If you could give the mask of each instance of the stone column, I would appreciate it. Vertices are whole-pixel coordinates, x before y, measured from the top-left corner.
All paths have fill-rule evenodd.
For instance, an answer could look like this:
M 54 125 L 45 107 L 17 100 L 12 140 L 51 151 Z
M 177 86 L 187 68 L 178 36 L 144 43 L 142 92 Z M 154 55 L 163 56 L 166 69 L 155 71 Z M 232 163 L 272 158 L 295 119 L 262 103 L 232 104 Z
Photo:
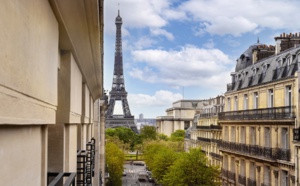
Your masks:
M 104 186 L 105 186 L 105 112 L 107 108 L 107 104 L 103 101 L 100 108 L 100 171 L 102 171 L 102 182 Z

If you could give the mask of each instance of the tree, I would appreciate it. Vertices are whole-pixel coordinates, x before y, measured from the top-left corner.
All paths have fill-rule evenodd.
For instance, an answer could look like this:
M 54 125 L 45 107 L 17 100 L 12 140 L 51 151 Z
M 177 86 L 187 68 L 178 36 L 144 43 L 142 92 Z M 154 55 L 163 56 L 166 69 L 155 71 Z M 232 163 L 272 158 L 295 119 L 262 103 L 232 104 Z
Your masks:
M 199 147 L 198 149 L 191 149 L 190 152 L 180 153 L 177 160 L 169 168 L 167 172 L 164 176 L 162 182 L 163 186 L 171 186 L 175 185 L 180 186 L 199 186 L 197 185 L 206 186 L 220 186 L 219 178 L 220 172 L 218 167 L 210 166 L 206 157 Z
M 141 128 L 140 133 L 141 138 L 144 140 L 155 140 L 157 139 L 157 135 L 156 128 L 153 126 L 143 126 L 143 128 Z
M 106 129 L 105 134 L 106 132 L 106 136 L 111 137 L 116 137 L 125 144 L 126 148 L 121 148 L 124 150 L 128 150 L 128 146 L 130 149 L 131 150 L 133 150 L 135 145 L 137 141 L 138 135 L 134 133 L 131 129 L 124 127 L 117 127 L 119 128 L 110 129 L 112 128 Z
M 185 131 L 183 130 L 177 130 L 171 134 L 171 138 L 169 138 L 173 141 L 184 141 L 185 135 Z
M 178 153 L 170 146 L 169 147 L 169 142 L 161 141 L 153 141 L 146 144 L 145 143 L 144 152 L 144 158 L 147 165 L 152 172 L 154 177 L 158 182 L 162 181 L 163 176 L 165 175 L 168 170 L 168 166 L 169 168 L 177 158 Z
M 106 160 L 107 170 L 110 176 L 107 184 L 105 185 L 112 186 L 120 186 L 122 185 L 122 181 L 123 165 L 125 158 L 123 151 L 119 149 L 117 145 L 111 142 L 107 142 L 109 143 L 106 143 L 105 154 L 106 152 Z
M 158 134 L 157 136 L 158 140 L 162 140 L 167 141 L 169 140 L 169 137 L 167 135 L 163 134 Z

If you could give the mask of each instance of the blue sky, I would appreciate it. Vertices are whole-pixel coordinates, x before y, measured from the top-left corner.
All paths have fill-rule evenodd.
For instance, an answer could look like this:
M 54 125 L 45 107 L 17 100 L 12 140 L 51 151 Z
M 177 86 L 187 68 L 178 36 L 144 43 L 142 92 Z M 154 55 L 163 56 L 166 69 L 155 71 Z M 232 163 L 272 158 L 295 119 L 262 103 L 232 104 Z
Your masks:
M 123 59 L 125 83 L 131 113 L 137 118 L 139 114 L 143 113 L 145 118 L 152 118 L 165 115 L 165 110 L 171 107 L 173 102 L 182 99 L 207 99 L 225 93 L 227 83 L 230 83 L 230 73 L 234 71 L 236 60 L 250 45 L 256 43 L 259 37 L 260 42 L 269 45 L 275 45 L 274 37 L 284 32 L 290 33 L 300 32 L 299 11 L 300 1 L 294 0 L 165 0 L 106 0 L 104 4 L 104 86 L 105 90 L 111 90 L 114 60 L 115 40 L 115 19 L 117 15 L 119 2 L 120 15 L 123 20 L 122 30 L 123 52 Z

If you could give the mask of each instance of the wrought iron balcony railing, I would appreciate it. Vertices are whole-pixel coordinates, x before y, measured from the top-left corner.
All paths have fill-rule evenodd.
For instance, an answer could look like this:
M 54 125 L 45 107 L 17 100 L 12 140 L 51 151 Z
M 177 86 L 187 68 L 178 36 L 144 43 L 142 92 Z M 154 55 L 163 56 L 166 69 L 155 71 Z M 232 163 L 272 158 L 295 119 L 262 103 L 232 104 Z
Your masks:
M 256 186 L 256 180 L 248 178 L 247 181 L 247 185 L 250 186 Z
M 236 174 L 234 172 L 228 171 L 228 179 L 235 181 L 236 178 Z
M 197 137 L 198 141 L 209 142 L 211 142 L 211 139 L 202 137 Z
M 244 185 L 246 185 L 246 177 L 241 175 L 239 175 L 238 178 L 238 183 Z
M 224 160 L 223 159 L 222 155 L 215 153 L 211 152 L 209 153 L 211 157 L 220 161 Z
M 220 120 L 275 120 L 288 119 L 295 118 L 295 106 L 287 106 L 283 107 L 277 107 L 260 109 L 244 110 L 225 112 L 219 113 L 218 115 Z
M 212 113 L 206 113 L 200 114 L 200 118 L 204 118 L 217 117 L 218 115 L 218 113 L 216 112 Z
M 201 129 L 212 130 L 221 130 L 222 128 L 222 126 L 218 125 L 211 125 L 209 126 L 196 126 L 197 129 Z
M 63 182 L 64 182 L 63 185 L 66 186 L 75 186 L 76 174 L 77 173 L 67 172 L 48 172 L 47 177 L 47 185 L 50 186 L 54 186 L 59 185 Z M 50 177 L 54 177 L 54 179 L 50 179 L 52 178 Z M 51 180 L 51 183 L 50 181 Z
M 290 155 L 291 157 L 290 149 L 276 148 L 265 147 L 256 145 L 252 145 L 240 143 L 230 142 L 226 141 L 222 141 L 218 143 L 218 146 L 220 150 L 227 151 L 235 152 L 241 154 L 243 154 L 249 156 L 261 158 L 265 158 L 269 160 L 275 161 L 276 160 L 281 160 L 290 161 Z
M 86 150 L 78 150 L 77 155 L 77 185 L 81 185 L 92 184 L 92 177 L 94 176 L 95 160 L 95 139 L 93 138 L 92 137 L 91 141 L 86 144 Z
M 296 141 L 300 141 L 300 128 L 297 128 L 293 129 L 293 140 Z

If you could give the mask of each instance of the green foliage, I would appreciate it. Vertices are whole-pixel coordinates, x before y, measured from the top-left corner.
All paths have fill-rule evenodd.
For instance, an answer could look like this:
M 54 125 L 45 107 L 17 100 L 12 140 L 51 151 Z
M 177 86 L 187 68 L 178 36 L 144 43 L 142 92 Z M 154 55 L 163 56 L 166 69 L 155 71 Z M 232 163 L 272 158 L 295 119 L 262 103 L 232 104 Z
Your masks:
M 148 167 L 149 167 L 153 174 L 153 176 L 158 182 L 162 181 L 164 175 L 167 173 L 168 169 L 173 163 L 177 158 L 178 154 L 172 146 L 170 146 L 170 142 L 160 141 L 152 141 L 154 142 L 149 142 L 144 148 L 144 159 Z
M 170 140 L 173 141 L 182 141 L 183 143 L 185 135 L 185 131 L 183 130 L 177 130 L 171 134 Z
M 106 129 L 105 134 L 106 134 L 106 138 L 112 140 L 112 138 L 114 142 L 117 142 L 114 138 L 118 138 L 123 144 L 124 145 L 121 145 L 118 143 L 118 146 L 125 151 L 131 149 L 129 150 L 133 150 L 136 143 L 140 141 L 139 138 L 141 138 L 130 129 L 125 127 L 119 127 L 117 128 L 110 128 Z
M 106 160 L 107 170 L 110 176 L 108 183 L 105 185 L 110 186 L 121 186 L 122 184 L 122 179 L 123 165 L 125 157 L 123 151 L 119 149 L 117 145 L 111 142 L 107 142 L 109 143 L 106 143 L 105 154 L 106 152 Z
M 162 140 L 167 141 L 169 140 L 169 137 L 167 135 L 163 134 L 158 134 L 157 136 L 158 140 Z
M 153 126 L 143 126 L 143 127 L 140 131 L 140 135 L 142 139 L 147 140 L 155 140 L 157 139 L 157 135 L 156 128 Z
M 181 186 L 199 186 L 197 185 L 206 186 L 219 186 L 220 184 L 218 177 L 221 174 L 217 167 L 209 166 L 207 159 L 203 153 L 202 153 L 200 148 L 196 149 L 191 149 L 189 153 L 180 153 L 180 155 L 173 165 L 170 166 L 167 172 L 164 176 L 162 182 L 163 186 L 174 186 L 172 185 Z

